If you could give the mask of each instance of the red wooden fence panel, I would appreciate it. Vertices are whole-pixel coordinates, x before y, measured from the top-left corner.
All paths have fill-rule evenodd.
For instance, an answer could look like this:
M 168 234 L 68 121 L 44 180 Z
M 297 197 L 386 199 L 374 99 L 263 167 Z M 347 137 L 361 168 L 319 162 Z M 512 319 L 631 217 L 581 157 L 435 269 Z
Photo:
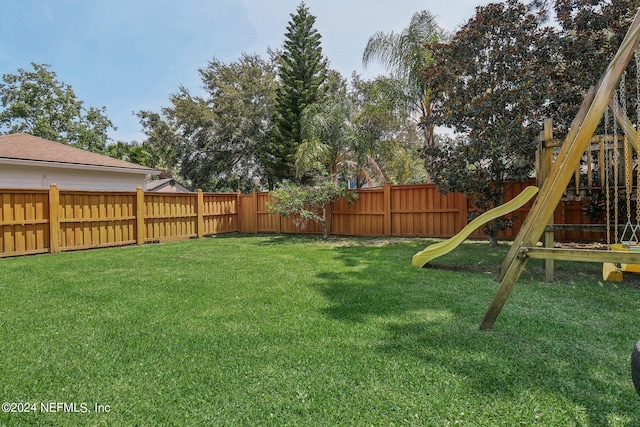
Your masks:
M 340 200 L 331 206 L 331 234 L 337 235 L 354 236 L 376 236 L 385 234 L 384 225 L 384 189 L 364 189 L 358 191 L 359 197 L 354 203 L 349 203 L 345 200 Z

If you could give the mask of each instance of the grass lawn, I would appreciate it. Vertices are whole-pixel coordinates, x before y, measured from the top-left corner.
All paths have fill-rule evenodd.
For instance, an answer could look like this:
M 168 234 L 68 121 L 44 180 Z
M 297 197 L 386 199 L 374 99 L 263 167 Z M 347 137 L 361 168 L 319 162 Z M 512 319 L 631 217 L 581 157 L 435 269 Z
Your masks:
M 470 242 L 435 262 L 438 268 L 414 269 L 410 264 L 412 255 L 433 241 L 426 239 L 336 239 L 325 242 L 313 237 L 262 236 L 212 238 L 174 243 L 16 258 L 0 260 L 0 402 L 35 403 L 31 413 L 0 413 L 0 426 L 172 426 L 282 426 L 448 426 L 640 426 L 640 400 L 630 380 L 630 353 L 640 334 L 640 275 L 627 274 L 623 284 L 602 283 L 599 264 L 557 262 L 556 283 L 543 283 L 542 263 L 531 261 L 491 332 L 480 332 L 477 327 L 498 286 L 492 279 L 508 247 L 491 248 L 485 243 Z

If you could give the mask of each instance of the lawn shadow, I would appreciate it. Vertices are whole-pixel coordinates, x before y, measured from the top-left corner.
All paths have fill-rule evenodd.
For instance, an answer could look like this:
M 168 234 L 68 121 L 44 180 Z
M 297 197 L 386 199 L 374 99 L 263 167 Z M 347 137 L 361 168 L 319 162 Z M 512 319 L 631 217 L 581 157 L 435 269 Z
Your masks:
M 424 248 L 424 243 L 410 241 L 403 244 L 380 246 L 351 246 L 332 249 L 346 268 L 338 272 L 332 271 L 318 274 L 317 288 L 331 304 L 322 311 L 328 318 L 343 322 L 366 322 L 373 318 L 384 327 L 386 337 L 376 350 L 385 354 L 414 358 L 464 378 L 475 393 L 489 397 L 536 396 L 537 392 L 549 396 L 558 396 L 574 408 L 583 408 L 590 425 L 608 424 L 607 415 L 624 415 L 634 425 L 640 424 L 637 397 L 630 382 L 623 392 L 611 390 L 619 387 L 620 378 L 629 368 L 610 361 L 627 361 L 633 344 L 626 350 L 624 336 L 603 340 L 589 340 L 589 333 L 603 333 L 596 327 L 590 328 L 588 320 L 577 319 L 572 322 L 559 322 L 545 310 L 538 310 L 537 301 L 519 303 L 501 315 L 495 331 L 481 332 L 477 327 L 498 285 L 492 280 L 508 248 L 466 247 L 426 269 L 415 269 L 410 266 L 411 255 Z M 598 307 L 598 296 L 583 292 L 574 297 L 573 304 L 585 307 Z M 539 264 L 534 263 L 519 286 L 539 286 L 534 277 L 542 272 Z M 558 269 L 560 277 L 575 275 L 574 264 Z M 544 295 L 545 287 L 536 290 L 542 300 L 553 298 Z M 429 317 L 428 313 L 443 313 L 447 315 Z M 612 351 L 622 356 L 612 358 Z M 602 370 L 611 372 L 603 377 Z M 420 319 L 421 313 L 426 313 L 425 319 Z

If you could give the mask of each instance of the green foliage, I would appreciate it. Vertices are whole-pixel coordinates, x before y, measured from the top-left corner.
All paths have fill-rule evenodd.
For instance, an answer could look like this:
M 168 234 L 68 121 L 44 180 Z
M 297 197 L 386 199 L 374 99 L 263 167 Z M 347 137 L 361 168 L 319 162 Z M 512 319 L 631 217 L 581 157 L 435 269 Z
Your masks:
M 502 204 L 504 182 L 525 180 L 531 173 L 542 119 L 546 112 L 545 105 L 551 90 L 550 69 L 553 49 L 546 44 L 551 30 L 543 27 L 540 15 L 528 12 L 525 6 L 514 0 L 476 8 L 476 15 L 453 36 L 449 43 L 430 46 L 435 58 L 433 66 L 427 69 L 428 78 L 438 96 L 433 98 L 436 102 L 434 111 L 438 123 L 452 128 L 466 135 L 454 141 L 447 138 L 424 154 L 435 183 L 442 192 L 460 191 L 472 199 L 481 212 Z M 505 224 L 499 220 L 488 224 L 487 232 L 494 244 L 497 234 Z
M 555 12 L 555 19 L 559 28 L 555 38 L 549 40 L 549 45 L 556 45 L 558 58 L 557 67 L 551 75 L 554 83 L 554 89 L 551 104 L 555 128 L 562 134 L 568 130 L 582 102 L 584 95 L 590 86 L 595 86 L 619 47 L 631 23 L 639 4 L 636 0 L 619 0 L 615 1 L 595 0 L 554 0 L 543 3 L 542 11 L 548 13 Z M 637 68 L 632 63 L 627 69 L 627 81 L 635 81 Z M 636 98 L 635 88 L 632 93 L 627 94 L 629 98 Z
M 299 178 L 306 179 L 315 172 L 320 171 L 327 173 L 334 181 L 338 177 L 348 180 L 355 178 L 356 186 L 360 187 L 366 184 L 370 187 L 378 186 L 386 182 L 406 182 L 411 179 L 411 152 L 420 163 L 416 145 L 403 133 L 401 129 L 415 129 L 402 114 L 393 114 L 387 105 L 388 97 L 379 95 L 379 81 L 364 82 L 355 73 L 349 85 L 343 80 L 333 79 L 325 100 L 307 107 L 303 112 L 301 121 L 303 140 L 296 153 L 296 171 Z
M 278 79 L 280 84 L 277 89 L 273 120 L 275 128 L 268 141 L 263 141 L 260 147 L 260 158 L 269 176 L 269 184 L 270 188 L 278 181 L 295 179 L 295 154 L 303 139 L 301 119 L 305 108 L 323 100 L 327 78 L 327 61 L 322 52 L 320 33 L 314 27 L 316 17 L 310 14 L 305 4 L 301 3 L 289 21 L 285 35 L 284 47 L 279 59 Z
M 223 191 L 240 189 L 250 192 L 263 177 L 263 171 L 257 157 L 257 148 L 268 140 L 271 129 L 271 112 L 275 97 L 275 75 L 274 64 L 255 55 L 243 54 L 239 60 L 229 64 L 213 59 L 205 69 L 199 69 L 206 96 L 194 96 L 184 86 L 170 98 L 171 106 L 163 109 L 161 114 L 141 110 L 138 115 L 148 137 L 145 143 L 151 147 L 168 169 L 176 169 L 195 188 L 200 188 L 206 191 Z
M 109 139 L 107 133 L 110 128 L 115 129 L 114 124 L 105 116 L 106 108 L 85 108 L 82 101 L 78 100 L 71 86 L 57 80 L 56 73 L 50 70 L 50 65 L 32 63 L 33 71 L 18 69 L 18 74 L 4 74 L 0 86 L 0 104 L 3 108 L 0 112 L 0 129 L 5 133 L 26 133 L 46 139 L 67 144 L 93 152 L 104 153 Z
M 350 97 L 355 107 L 354 114 L 349 123 L 354 134 L 353 156 L 357 164 L 370 166 L 360 169 L 363 173 L 358 173 L 357 182 L 359 187 L 369 179 L 364 173 L 375 172 L 384 177 L 384 181 L 399 184 L 417 183 L 425 181 L 424 166 L 419 154 L 424 142 L 420 140 L 416 123 L 411 114 L 412 110 L 398 105 L 411 105 L 410 97 L 403 97 L 400 80 L 383 77 L 379 77 L 371 81 L 364 81 L 354 73 L 351 83 Z
M 119 140 L 117 143 L 108 145 L 105 153 L 107 156 L 137 164 L 152 167 L 154 166 L 150 164 L 151 160 L 151 156 L 145 149 L 143 145 L 135 141 L 128 143 Z
M 349 161 L 350 153 L 353 143 L 353 135 L 350 125 L 350 120 L 353 115 L 353 107 L 346 95 L 333 97 L 321 103 L 316 103 L 309 106 L 304 110 L 301 116 L 301 123 L 303 140 L 296 152 L 295 163 L 297 176 L 301 177 L 315 170 L 319 165 L 322 173 L 328 173 L 331 178 L 336 181 L 340 168 L 346 168 Z
M 178 176 L 180 163 L 181 151 L 181 139 L 174 127 L 158 113 L 146 111 L 139 111 L 137 116 L 148 138 L 143 143 L 144 150 L 149 156 L 147 166 L 152 167 L 163 172 L 164 176 Z
M 346 198 L 349 203 L 355 201 L 358 196 L 357 192 L 349 191 L 345 185 L 341 185 L 329 179 L 325 179 L 314 185 L 301 185 L 285 181 L 279 184 L 277 188 L 270 192 L 271 200 L 268 204 L 269 211 L 285 216 L 295 215 L 294 225 L 304 230 L 309 221 L 319 222 L 322 226 L 323 238 L 327 239 L 327 228 L 328 214 L 327 210 L 331 204 L 342 198 Z
M 393 110 L 402 112 L 410 117 L 418 116 L 418 120 L 415 124 L 421 129 L 424 136 L 423 149 L 432 148 L 434 141 L 434 127 L 431 117 L 431 89 L 424 78 L 424 68 L 430 66 L 434 60 L 431 52 L 423 47 L 428 43 L 437 43 L 447 38 L 445 32 L 438 26 L 434 16 L 427 9 L 414 14 L 408 26 L 399 33 L 389 33 L 379 32 L 370 37 L 363 55 L 363 64 L 367 65 L 374 60 L 381 62 L 391 73 L 391 78 L 381 79 L 380 83 L 389 100 L 393 100 Z M 427 168 L 426 178 L 430 181 L 430 176 Z

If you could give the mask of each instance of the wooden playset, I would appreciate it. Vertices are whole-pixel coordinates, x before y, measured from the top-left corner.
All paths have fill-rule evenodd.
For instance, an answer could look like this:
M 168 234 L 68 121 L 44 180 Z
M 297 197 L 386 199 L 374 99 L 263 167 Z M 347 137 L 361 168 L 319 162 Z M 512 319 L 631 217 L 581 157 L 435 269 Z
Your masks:
M 636 246 L 640 222 L 640 215 L 633 221 L 630 215 L 631 185 L 625 188 L 628 205 L 626 211 L 628 221 L 619 235 L 619 226 L 614 225 L 614 232 L 621 246 L 612 246 L 610 251 L 565 249 L 550 247 L 538 247 L 537 243 L 545 232 L 546 227 L 551 221 L 554 210 L 562 198 L 584 155 L 589 152 L 591 140 L 607 109 L 611 110 L 614 121 L 622 131 L 624 144 L 623 148 L 626 170 L 623 176 L 631 182 L 632 158 L 630 145 L 638 152 L 638 133 L 625 114 L 624 108 L 614 94 L 627 66 L 634 57 L 640 38 L 640 12 L 639 8 L 623 41 L 596 88 L 589 91 L 563 143 L 549 168 L 533 205 L 501 266 L 497 279 L 501 283 L 480 324 L 480 330 L 490 330 L 494 324 L 529 259 L 534 258 L 549 260 L 566 260 L 605 263 L 605 270 L 612 270 L 611 264 L 629 265 L 640 264 L 640 253 L 630 248 Z M 613 131 L 611 157 L 604 151 L 604 161 L 619 165 L 612 175 L 614 180 L 618 179 L 621 161 L 618 157 L 618 138 Z M 613 199 L 616 206 L 618 188 L 617 181 L 613 183 Z M 617 223 L 617 213 L 607 215 L 607 231 L 615 214 Z M 608 193 L 610 187 L 606 182 L 610 174 L 605 172 L 605 184 Z M 606 131 L 602 142 L 607 143 L 608 136 Z M 543 162 L 551 163 L 549 153 Z M 630 250 L 618 250 L 626 245 Z
M 480 324 L 480 330 L 490 330 L 494 324 L 529 259 L 544 259 L 547 281 L 553 278 L 553 260 L 595 262 L 603 264 L 603 280 L 621 281 L 623 272 L 640 272 L 640 203 L 636 203 L 635 212 L 632 212 L 632 202 L 640 201 L 638 190 L 640 179 L 638 148 L 640 125 L 640 57 L 636 50 L 640 41 L 640 10 L 639 8 L 623 41 L 596 88 L 589 90 L 563 142 L 554 140 L 551 121 L 546 121 L 540 149 L 537 156 L 537 196 L 496 277 L 500 285 Z M 551 223 L 557 204 L 571 192 L 578 197 L 582 191 L 592 191 L 597 185 L 606 192 L 606 224 L 598 226 L 598 231 L 606 232 L 606 246 L 610 250 L 562 248 L 554 247 L 554 232 L 560 228 Z M 469 230 L 466 226 L 458 236 L 426 248 L 414 256 L 412 264 L 419 267 L 454 248 Z M 636 126 L 628 119 L 625 71 L 635 56 L 636 66 Z M 486 220 L 509 211 L 510 206 L 486 212 Z M 535 190 L 529 189 L 519 198 L 528 200 L 536 194 Z M 599 126 L 604 130 L 604 134 L 594 135 Z M 542 247 L 537 245 L 542 236 L 544 243 Z M 618 200 L 624 200 L 624 211 Z

